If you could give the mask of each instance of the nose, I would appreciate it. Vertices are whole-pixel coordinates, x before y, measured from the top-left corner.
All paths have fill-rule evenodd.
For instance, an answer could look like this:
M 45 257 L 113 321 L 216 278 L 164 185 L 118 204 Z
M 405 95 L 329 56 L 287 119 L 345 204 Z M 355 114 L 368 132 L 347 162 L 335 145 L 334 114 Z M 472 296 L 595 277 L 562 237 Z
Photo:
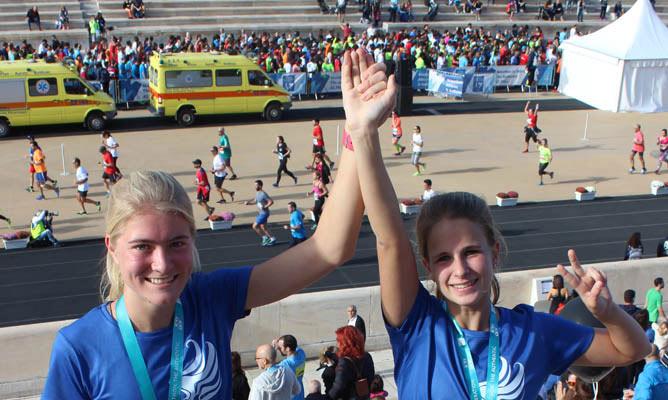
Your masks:
M 470 269 L 468 262 L 466 257 L 457 255 L 453 260 L 452 269 L 454 275 L 459 278 L 464 277 L 469 273 Z
M 170 258 L 169 251 L 165 247 L 161 246 L 156 246 L 152 254 L 151 265 L 152 270 L 163 274 L 167 272 L 170 268 L 171 263 Z

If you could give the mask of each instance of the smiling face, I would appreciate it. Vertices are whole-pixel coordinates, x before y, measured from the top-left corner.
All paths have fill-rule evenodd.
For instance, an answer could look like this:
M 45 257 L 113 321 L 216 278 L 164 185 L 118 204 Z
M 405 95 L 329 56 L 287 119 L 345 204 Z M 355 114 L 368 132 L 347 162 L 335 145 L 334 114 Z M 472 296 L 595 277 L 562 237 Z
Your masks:
M 128 303 L 141 304 L 148 306 L 163 306 L 175 304 L 189 279 L 193 268 L 193 239 L 188 222 L 182 216 L 150 210 L 138 213 L 129 219 L 121 233 L 114 242 L 107 236 L 105 240 L 108 250 L 119 268 L 124 287 L 123 293 Z
M 428 238 L 427 243 L 429 258 L 423 260 L 424 266 L 430 273 L 431 278 L 438 284 L 441 292 L 449 302 L 462 306 L 481 310 L 489 304 L 494 271 L 493 267 L 498 259 L 499 251 L 499 245 L 490 246 L 480 225 L 463 218 L 455 219 L 444 218 L 434 226 Z

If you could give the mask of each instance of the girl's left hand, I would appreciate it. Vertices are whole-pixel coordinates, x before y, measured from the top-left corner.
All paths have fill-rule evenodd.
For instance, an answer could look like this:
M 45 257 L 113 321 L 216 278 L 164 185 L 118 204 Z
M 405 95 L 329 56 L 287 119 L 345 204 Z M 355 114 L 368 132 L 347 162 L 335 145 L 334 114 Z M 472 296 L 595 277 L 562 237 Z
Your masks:
M 586 271 L 582 268 L 574 250 L 570 249 L 568 253 L 569 260 L 574 273 L 568 272 L 564 266 L 560 264 L 557 267 L 558 271 L 563 275 L 569 285 L 577 291 L 585 305 L 594 316 L 598 319 L 603 320 L 613 306 L 612 297 L 607 286 L 607 278 L 604 273 L 594 268 L 590 267 Z

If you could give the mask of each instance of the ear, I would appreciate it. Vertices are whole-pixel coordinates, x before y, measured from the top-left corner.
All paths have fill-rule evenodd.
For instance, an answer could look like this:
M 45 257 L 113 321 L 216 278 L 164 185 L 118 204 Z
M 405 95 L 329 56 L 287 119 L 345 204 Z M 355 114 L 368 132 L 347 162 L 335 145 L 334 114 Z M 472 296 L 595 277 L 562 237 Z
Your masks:
M 432 270 L 429 263 L 428 259 L 425 257 L 423 257 L 422 260 L 423 267 L 427 270 L 430 276 L 432 275 Z
M 501 246 L 499 242 L 497 240 L 494 245 L 492 249 L 493 263 L 494 268 L 496 268 L 499 264 L 500 258 Z
M 111 240 L 110 236 L 106 233 L 104 238 L 105 246 L 108 252 L 112 257 L 114 260 L 114 262 L 118 263 L 118 261 L 115 254 L 115 247 Z

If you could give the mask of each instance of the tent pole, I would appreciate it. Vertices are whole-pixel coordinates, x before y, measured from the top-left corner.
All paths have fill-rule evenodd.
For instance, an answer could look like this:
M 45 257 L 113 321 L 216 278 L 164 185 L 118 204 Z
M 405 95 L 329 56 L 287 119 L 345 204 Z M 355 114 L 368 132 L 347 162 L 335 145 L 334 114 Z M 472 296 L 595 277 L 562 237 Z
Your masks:
M 584 132 L 583 138 L 580 140 L 586 141 L 588 140 L 587 136 L 588 124 L 589 117 L 589 113 L 587 111 L 586 116 L 586 118 Z

